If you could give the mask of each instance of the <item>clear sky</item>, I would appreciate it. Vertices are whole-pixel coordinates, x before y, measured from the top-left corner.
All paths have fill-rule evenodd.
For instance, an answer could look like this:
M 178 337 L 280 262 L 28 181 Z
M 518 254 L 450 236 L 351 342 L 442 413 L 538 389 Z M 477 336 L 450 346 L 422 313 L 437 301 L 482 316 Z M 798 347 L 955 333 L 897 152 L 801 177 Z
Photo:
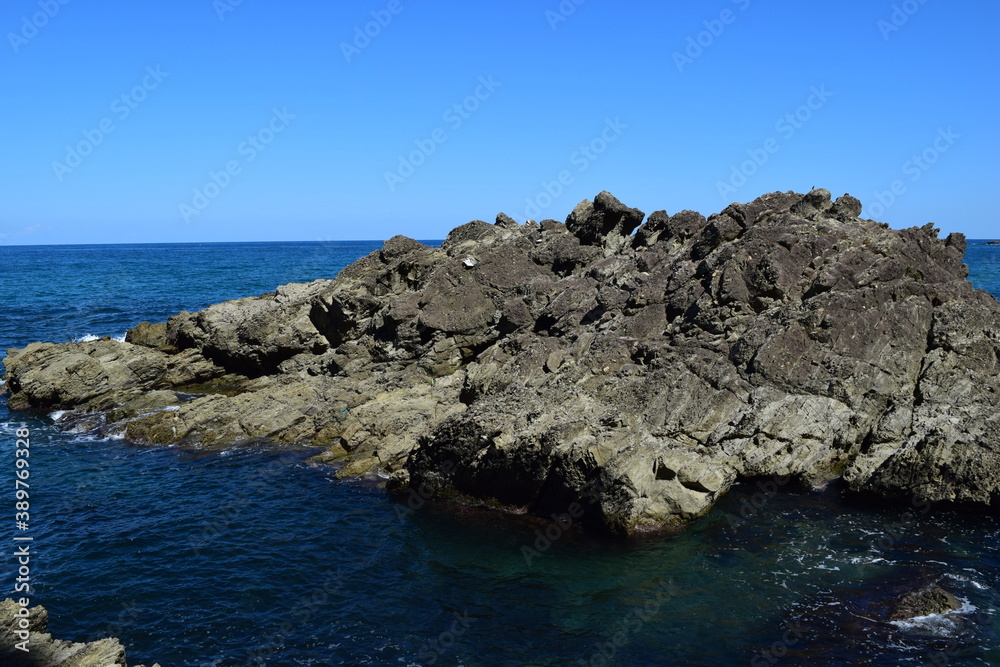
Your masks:
M 504 211 L 516 218 L 564 218 L 576 203 L 605 189 L 644 211 L 694 209 L 707 214 L 768 191 L 823 188 L 861 198 L 867 215 L 900 227 L 934 222 L 945 231 L 962 231 L 972 238 L 1000 238 L 993 197 L 997 190 L 1000 57 L 996 42 L 1000 5 L 994 0 L 719 0 L 688 2 L 378 0 L 361 2 L 234 0 L 172 0 L 168 2 L 99 2 L 79 0 L 7 0 L 0 6 L 3 142 L 0 157 L 0 244 L 276 240 L 382 239 L 398 233 L 425 239 L 441 238 L 454 226 Z

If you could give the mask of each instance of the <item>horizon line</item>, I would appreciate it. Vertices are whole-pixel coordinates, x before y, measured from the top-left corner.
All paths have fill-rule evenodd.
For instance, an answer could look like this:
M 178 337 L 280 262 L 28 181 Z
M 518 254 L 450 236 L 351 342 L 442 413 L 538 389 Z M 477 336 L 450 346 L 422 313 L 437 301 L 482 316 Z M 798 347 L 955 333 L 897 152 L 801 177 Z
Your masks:
M 162 241 L 128 242 L 78 243 L 23 244 L 15 243 L 0 243 L 0 248 L 31 248 L 64 247 L 129 246 L 148 245 L 212 245 L 235 244 L 268 244 L 291 243 L 314 243 L 318 244 L 327 243 L 384 243 L 389 239 L 313 239 L 311 240 L 281 240 L 259 241 Z M 412 239 L 422 243 L 442 243 L 445 239 Z
M 313 243 L 317 244 L 328 243 L 384 243 L 389 239 L 313 239 L 311 240 L 281 240 L 259 241 L 157 241 L 135 242 L 76 243 L 27 244 L 9 243 L 0 243 L 0 248 L 37 248 L 70 247 L 128 246 L 177 245 L 215 245 L 238 244 L 268 244 L 291 243 Z M 974 238 L 966 237 L 966 242 L 987 242 L 1000 240 L 1000 238 Z M 423 244 L 433 243 L 442 244 L 446 239 L 419 239 L 412 239 Z

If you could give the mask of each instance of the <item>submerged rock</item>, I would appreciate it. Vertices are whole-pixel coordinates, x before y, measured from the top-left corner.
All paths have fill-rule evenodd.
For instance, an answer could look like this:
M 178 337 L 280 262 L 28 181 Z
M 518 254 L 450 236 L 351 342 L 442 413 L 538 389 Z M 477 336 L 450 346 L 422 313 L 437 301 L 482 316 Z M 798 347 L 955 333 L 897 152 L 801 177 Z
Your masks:
M 117 639 L 109 638 L 87 643 L 77 643 L 53 638 L 47 633 L 48 613 L 44 607 L 38 606 L 27 609 L 28 615 L 24 616 L 19 613 L 23 608 L 12 599 L 0 600 L 0 662 L 7 667 L 128 667 L 125 649 Z
M 392 472 L 395 490 L 517 507 L 551 516 L 581 502 L 582 521 L 623 534 L 684 524 L 706 512 L 738 480 L 781 475 L 812 486 L 843 477 L 852 491 L 921 502 L 958 501 L 990 505 L 1000 482 L 1000 303 L 968 284 L 961 234 L 940 239 L 934 226 L 898 230 L 862 217 L 859 200 L 820 189 L 807 193 L 772 193 L 705 218 L 691 211 L 645 215 L 604 192 L 576 207 L 564 223 L 553 220 L 519 225 L 505 215 L 460 226 L 436 249 L 398 235 L 330 280 L 279 287 L 274 293 L 224 303 L 132 330 L 126 340 L 33 345 L 8 352 L 6 381 L 12 409 L 71 410 L 69 416 L 137 442 L 223 446 L 247 440 L 322 446 L 321 460 L 341 464 L 341 475 Z
M 838 583 L 803 595 L 778 622 L 768 621 L 760 639 L 760 648 L 750 664 L 793 665 L 798 666 L 856 664 L 856 656 L 866 656 L 868 664 L 897 664 L 884 657 L 886 646 L 922 658 L 917 664 L 929 665 L 946 664 L 945 657 L 960 655 L 974 646 L 982 630 L 981 625 L 989 626 L 989 616 L 982 614 L 973 615 L 974 606 L 964 606 L 954 595 L 935 583 L 930 569 L 905 567 L 880 570 L 874 577 L 859 579 L 849 577 Z

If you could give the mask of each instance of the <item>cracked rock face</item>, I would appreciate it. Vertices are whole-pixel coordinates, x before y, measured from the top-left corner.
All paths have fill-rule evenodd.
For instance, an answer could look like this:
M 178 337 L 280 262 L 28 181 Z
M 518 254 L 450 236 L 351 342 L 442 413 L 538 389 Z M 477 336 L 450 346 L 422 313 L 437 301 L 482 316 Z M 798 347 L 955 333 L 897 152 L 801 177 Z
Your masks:
M 767 476 L 791 477 L 811 486 L 842 477 L 854 491 L 925 501 L 966 501 L 989 505 L 1000 484 L 1000 303 L 967 283 L 962 235 L 940 239 L 932 225 L 898 231 L 862 218 L 859 200 L 816 189 L 808 194 L 772 193 L 705 218 L 696 212 L 642 214 L 605 192 L 575 207 L 565 224 L 552 220 L 520 225 L 501 213 L 494 225 L 477 220 L 454 229 L 439 249 L 397 236 L 332 279 L 281 287 L 273 294 L 229 302 L 131 330 L 126 342 L 36 344 L 8 352 L 6 381 L 12 409 L 72 410 L 66 418 L 141 442 L 222 445 L 253 439 L 323 446 L 345 476 L 384 469 L 400 491 L 409 485 L 426 494 L 477 500 L 549 514 L 585 501 L 584 521 L 624 534 L 686 523 L 704 513 L 738 480 Z

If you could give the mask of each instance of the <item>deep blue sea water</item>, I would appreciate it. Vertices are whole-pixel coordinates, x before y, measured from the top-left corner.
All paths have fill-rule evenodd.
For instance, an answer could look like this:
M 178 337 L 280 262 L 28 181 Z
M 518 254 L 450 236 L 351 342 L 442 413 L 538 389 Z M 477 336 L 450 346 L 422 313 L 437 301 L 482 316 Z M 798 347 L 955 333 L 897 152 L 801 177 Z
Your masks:
M 142 448 L 57 430 L 50 418 L 10 413 L 0 397 L 0 586 L 10 597 L 14 582 L 14 428 L 31 428 L 32 604 L 45 604 L 51 615 L 50 631 L 60 638 L 86 640 L 113 634 L 128 647 L 130 661 L 174 666 L 297 665 L 922 665 L 1000 664 L 1000 518 L 932 508 L 928 511 L 853 506 L 832 493 L 786 492 L 746 485 L 729 494 L 712 513 L 680 534 L 617 542 L 566 533 L 529 564 L 523 554 L 552 523 L 476 509 L 431 504 L 408 514 L 372 481 L 339 481 L 328 470 L 303 464 L 310 451 L 277 453 L 251 448 L 208 454 L 171 448 Z M 329 277 L 380 243 L 307 243 L 0 247 L 0 350 L 38 340 L 64 341 L 88 336 L 119 336 L 140 320 L 155 321 L 230 298 L 264 293 L 283 283 Z M 966 603 L 962 612 L 903 625 L 877 621 L 878 605 L 907 586 L 939 579 Z M 967 256 L 974 284 L 1000 296 L 1000 248 L 971 241 Z

